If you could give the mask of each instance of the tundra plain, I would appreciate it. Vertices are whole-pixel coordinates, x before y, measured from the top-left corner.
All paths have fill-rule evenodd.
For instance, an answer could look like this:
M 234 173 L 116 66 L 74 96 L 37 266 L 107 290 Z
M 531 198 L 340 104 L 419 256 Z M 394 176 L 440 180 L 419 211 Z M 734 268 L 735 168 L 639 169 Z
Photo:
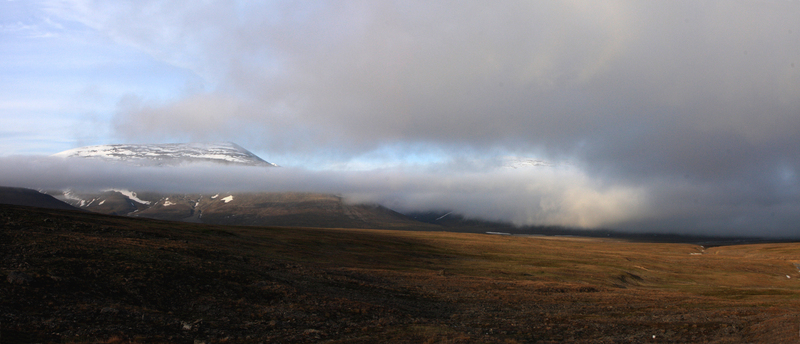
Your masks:
M 254 227 L 211 225 L 103 215 L 86 212 L 0 205 L 0 272 L 4 277 L 0 291 L 0 342 L 5 343 L 53 342 L 68 343 L 375 343 L 558 343 L 693 342 L 697 343 L 790 342 L 800 340 L 800 243 L 779 243 L 706 247 L 690 244 L 626 242 L 618 240 L 527 237 L 464 233 L 330 228 Z

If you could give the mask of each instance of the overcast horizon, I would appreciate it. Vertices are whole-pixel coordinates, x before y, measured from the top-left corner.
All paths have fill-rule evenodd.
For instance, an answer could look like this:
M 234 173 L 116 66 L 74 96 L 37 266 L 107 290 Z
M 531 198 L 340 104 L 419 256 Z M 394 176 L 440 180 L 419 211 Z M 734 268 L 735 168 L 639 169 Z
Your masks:
M 439 207 L 518 224 L 560 224 L 587 228 L 610 227 L 636 231 L 781 236 L 800 236 L 800 3 L 796 1 L 511 1 L 493 4 L 481 1 L 317 1 L 312 3 L 212 1 L 198 2 L 167 1 L 3 0 L 0 6 L 0 158 L 0 183 L 26 186 L 53 181 L 78 184 L 94 181 L 131 183 L 96 174 L 103 171 L 133 178 L 114 167 L 55 162 L 45 156 L 73 148 L 96 144 L 231 141 L 284 168 L 270 177 L 281 185 L 266 183 L 250 171 L 236 174 L 263 190 L 298 188 L 344 193 L 353 198 L 393 204 L 399 208 Z M 510 156 L 555 162 L 558 167 L 506 169 L 490 164 Z M 178 177 L 177 172 L 141 170 L 155 187 Z M 186 185 L 196 185 L 225 171 L 193 172 Z

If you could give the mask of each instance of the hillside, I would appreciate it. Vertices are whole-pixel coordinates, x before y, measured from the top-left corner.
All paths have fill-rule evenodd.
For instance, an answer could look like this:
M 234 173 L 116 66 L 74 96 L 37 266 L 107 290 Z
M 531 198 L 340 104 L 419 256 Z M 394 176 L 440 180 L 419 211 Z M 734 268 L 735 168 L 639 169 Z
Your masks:
M 18 205 L 53 209 L 72 210 L 76 210 L 79 208 L 74 207 L 51 196 L 31 189 L 12 187 L 4 187 L 0 186 L 0 204 Z
M 0 335 L 4 343 L 54 342 L 73 343 L 258 343 L 262 342 L 397 343 L 441 342 L 445 343 L 662 342 L 772 343 L 796 341 L 800 291 L 797 254 L 799 243 L 728 246 L 709 248 L 686 244 L 648 244 L 594 239 L 532 238 L 459 233 L 297 228 L 213 226 L 4 205 L 0 207 L 0 273 L 5 277 L 0 292 Z
M 316 227 L 337 228 L 361 228 L 429 230 L 442 228 L 436 225 L 423 223 L 379 205 L 365 204 L 349 204 L 342 197 L 330 194 L 285 192 L 281 193 L 257 192 L 247 193 L 183 194 L 139 193 L 126 190 L 110 190 L 99 193 L 87 194 L 78 194 L 71 192 L 49 192 L 54 196 L 74 206 L 86 210 L 106 214 L 210 224 L 228 225 Z

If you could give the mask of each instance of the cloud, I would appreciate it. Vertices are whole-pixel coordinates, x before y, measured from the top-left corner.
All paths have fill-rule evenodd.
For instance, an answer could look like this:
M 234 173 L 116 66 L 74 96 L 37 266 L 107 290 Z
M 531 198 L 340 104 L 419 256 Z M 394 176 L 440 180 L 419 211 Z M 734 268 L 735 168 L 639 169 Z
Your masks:
M 137 167 L 124 164 L 87 159 L 69 159 L 46 157 L 7 157 L 0 160 L 6 166 L 14 166 L 5 170 L 0 179 L 0 185 L 20 186 L 43 190 L 62 190 L 95 191 L 112 188 L 122 188 L 139 191 L 192 193 L 197 192 L 317 192 L 339 194 L 356 203 L 380 203 L 401 211 L 451 210 L 471 217 L 512 222 L 518 225 L 547 224 L 586 228 L 595 228 L 628 221 L 642 211 L 644 196 L 640 190 L 622 185 L 603 185 L 572 168 L 552 167 L 519 169 L 503 168 L 478 168 L 468 173 L 446 167 L 420 169 L 409 166 L 402 168 L 362 171 L 311 171 L 299 169 L 221 166 L 198 164 L 175 167 Z
M 378 203 L 401 212 L 439 210 L 456 212 L 472 218 L 509 222 L 519 225 L 557 225 L 588 229 L 609 228 L 635 232 L 735 235 L 767 237 L 796 237 L 796 224 L 800 219 L 800 188 L 795 170 L 788 168 L 776 172 L 770 178 L 743 184 L 735 179 L 702 184 L 685 178 L 666 177 L 640 184 L 595 177 L 570 164 L 512 168 L 497 161 L 452 161 L 447 163 L 420 165 L 407 164 L 372 170 L 311 170 L 296 168 L 262 168 L 193 164 L 175 167 L 141 167 L 90 159 L 69 159 L 35 156 L 0 157 L 5 172 L 0 176 L 0 185 L 49 190 L 95 191 L 112 188 L 148 191 L 186 193 L 249 192 L 313 192 L 338 194 L 355 203 Z
M 144 106 L 122 102 L 115 123 L 116 132 L 129 140 L 243 136 L 246 146 L 269 152 L 312 155 L 333 145 L 347 156 L 358 156 L 386 145 L 421 142 L 450 149 L 470 148 L 543 149 L 555 155 L 570 154 L 593 162 L 621 166 L 624 172 L 662 170 L 656 161 L 665 161 L 679 173 L 704 173 L 709 167 L 691 160 L 703 155 L 718 156 L 718 147 L 705 148 L 706 136 L 739 141 L 742 155 L 771 149 L 776 139 L 794 142 L 800 119 L 795 113 L 800 105 L 800 47 L 796 42 L 800 27 L 791 14 L 800 4 L 774 1 L 757 7 L 744 2 L 653 2 L 646 4 L 623 1 L 589 2 L 507 2 L 501 5 L 478 2 L 339 2 L 238 4 L 214 0 L 190 6 L 152 0 L 111 3 L 80 1 L 63 12 L 124 43 L 144 50 L 168 63 L 192 69 L 216 88 L 180 99 L 155 100 Z M 624 161 L 630 146 L 635 145 L 649 158 Z M 697 154 L 684 154 L 686 141 Z
M 482 3 L 368 2 L 231 6 L 228 2 L 209 2 L 195 6 L 174 6 L 162 1 L 134 1 L 111 5 L 83 1 L 67 13 L 123 43 L 135 46 L 166 62 L 195 70 L 217 88 L 210 93 L 160 103 L 161 111 L 133 107 L 119 109 L 117 123 L 163 121 L 165 125 L 155 132 L 148 126 L 116 125 L 119 134 L 130 139 L 157 136 L 167 139 L 182 135 L 205 136 L 209 127 L 226 136 L 242 134 L 241 122 L 250 124 L 248 146 L 260 145 L 266 150 L 292 150 L 299 154 L 314 153 L 315 147 L 335 144 L 341 150 L 357 155 L 394 142 L 429 142 L 433 144 L 482 146 L 513 143 L 534 144 L 571 128 L 591 125 L 580 118 L 568 119 L 577 112 L 563 105 L 589 105 L 577 88 L 606 73 L 633 38 L 629 11 L 620 3 L 509 3 L 501 7 Z M 184 126 L 184 114 L 217 101 L 225 108 L 230 98 L 242 103 L 238 112 L 226 113 L 223 125 L 201 116 L 190 122 L 196 126 Z M 311 137 L 315 144 L 301 144 Z
M 511 153 L 575 161 L 581 172 L 575 176 L 563 176 L 565 183 L 539 176 L 558 186 L 557 197 L 539 200 L 537 195 L 551 194 L 544 185 L 508 177 L 517 187 L 499 187 L 485 196 L 524 200 L 538 210 L 529 216 L 519 209 L 502 217 L 521 223 L 530 221 L 611 224 L 627 228 L 650 226 L 678 231 L 718 231 L 790 233 L 800 212 L 797 173 L 800 168 L 800 22 L 796 20 L 800 2 L 772 1 L 756 4 L 744 1 L 630 1 L 488 2 L 365 1 L 297 3 L 207 1 L 191 5 L 156 0 L 107 2 L 92 0 L 64 0 L 51 7 L 52 15 L 78 21 L 122 44 L 144 51 L 160 61 L 191 70 L 204 78 L 207 89 L 178 98 L 153 99 L 133 94 L 120 101 L 112 125 L 121 141 L 233 140 L 255 151 L 307 161 L 347 161 L 388 149 L 416 151 L 427 149 L 449 157 L 474 156 L 484 158 Z M 443 195 L 457 194 L 457 190 L 446 191 L 446 177 L 412 175 L 424 180 L 436 180 L 435 189 Z M 556 214 L 570 214 L 568 221 L 542 210 L 550 204 L 558 204 Z M 459 206 L 469 208 L 469 202 L 484 205 L 476 191 Z M 423 196 L 405 193 L 404 198 L 427 204 Z M 418 182 L 390 176 L 408 188 Z M 469 175 L 464 175 L 458 184 L 469 184 Z M 502 214 L 499 206 L 486 213 Z M 507 178 L 493 173 L 480 177 Z

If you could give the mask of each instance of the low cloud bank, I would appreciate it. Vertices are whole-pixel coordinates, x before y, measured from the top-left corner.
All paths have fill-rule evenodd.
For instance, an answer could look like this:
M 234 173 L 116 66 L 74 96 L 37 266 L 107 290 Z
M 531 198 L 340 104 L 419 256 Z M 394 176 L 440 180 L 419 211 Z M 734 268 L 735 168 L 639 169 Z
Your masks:
M 241 192 L 314 192 L 339 194 L 354 202 L 375 202 L 402 212 L 409 211 L 444 210 L 453 211 L 470 217 L 511 222 L 517 225 L 559 225 L 589 229 L 608 228 L 642 232 L 664 232 L 686 234 L 740 235 L 771 237 L 796 236 L 796 224 L 800 222 L 800 203 L 789 190 L 783 199 L 775 195 L 755 197 L 750 187 L 736 184 L 720 185 L 679 180 L 650 180 L 649 184 L 631 185 L 591 176 L 572 165 L 563 165 L 514 168 L 480 165 L 465 169 L 463 165 L 410 166 L 364 171 L 314 171 L 291 168 L 268 168 L 233 166 L 190 165 L 175 167 L 136 167 L 94 160 L 80 160 L 43 157 L 0 157 L 0 164 L 7 166 L 0 177 L 0 185 L 49 190 L 72 189 L 78 191 L 94 191 L 110 188 L 123 188 L 141 192 L 146 191 L 190 193 Z
M 44 157 L 11 157 L 2 159 L 3 166 L 16 166 L 5 170 L 0 179 L 0 184 L 46 190 L 72 189 L 78 191 L 95 191 L 110 188 L 123 188 L 138 191 L 179 192 L 315 192 L 341 194 L 352 202 L 378 203 L 400 211 L 452 210 L 470 217 L 511 222 L 517 225 L 560 225 L 585 228 L 613 226 L 639 217 L 645 210 L 646 199 L 641 189 L 620 185 L 606 185 L 590 178 L 573 167 L 489 168 L 477 166 L 467 172 L 457 171 L 447 166 L 404 167 L 366 171 L 313 171 L 289 168 L 268 168 L 195 164 L 176 167 L 138 167 L 93 160 L 79 160 Z

